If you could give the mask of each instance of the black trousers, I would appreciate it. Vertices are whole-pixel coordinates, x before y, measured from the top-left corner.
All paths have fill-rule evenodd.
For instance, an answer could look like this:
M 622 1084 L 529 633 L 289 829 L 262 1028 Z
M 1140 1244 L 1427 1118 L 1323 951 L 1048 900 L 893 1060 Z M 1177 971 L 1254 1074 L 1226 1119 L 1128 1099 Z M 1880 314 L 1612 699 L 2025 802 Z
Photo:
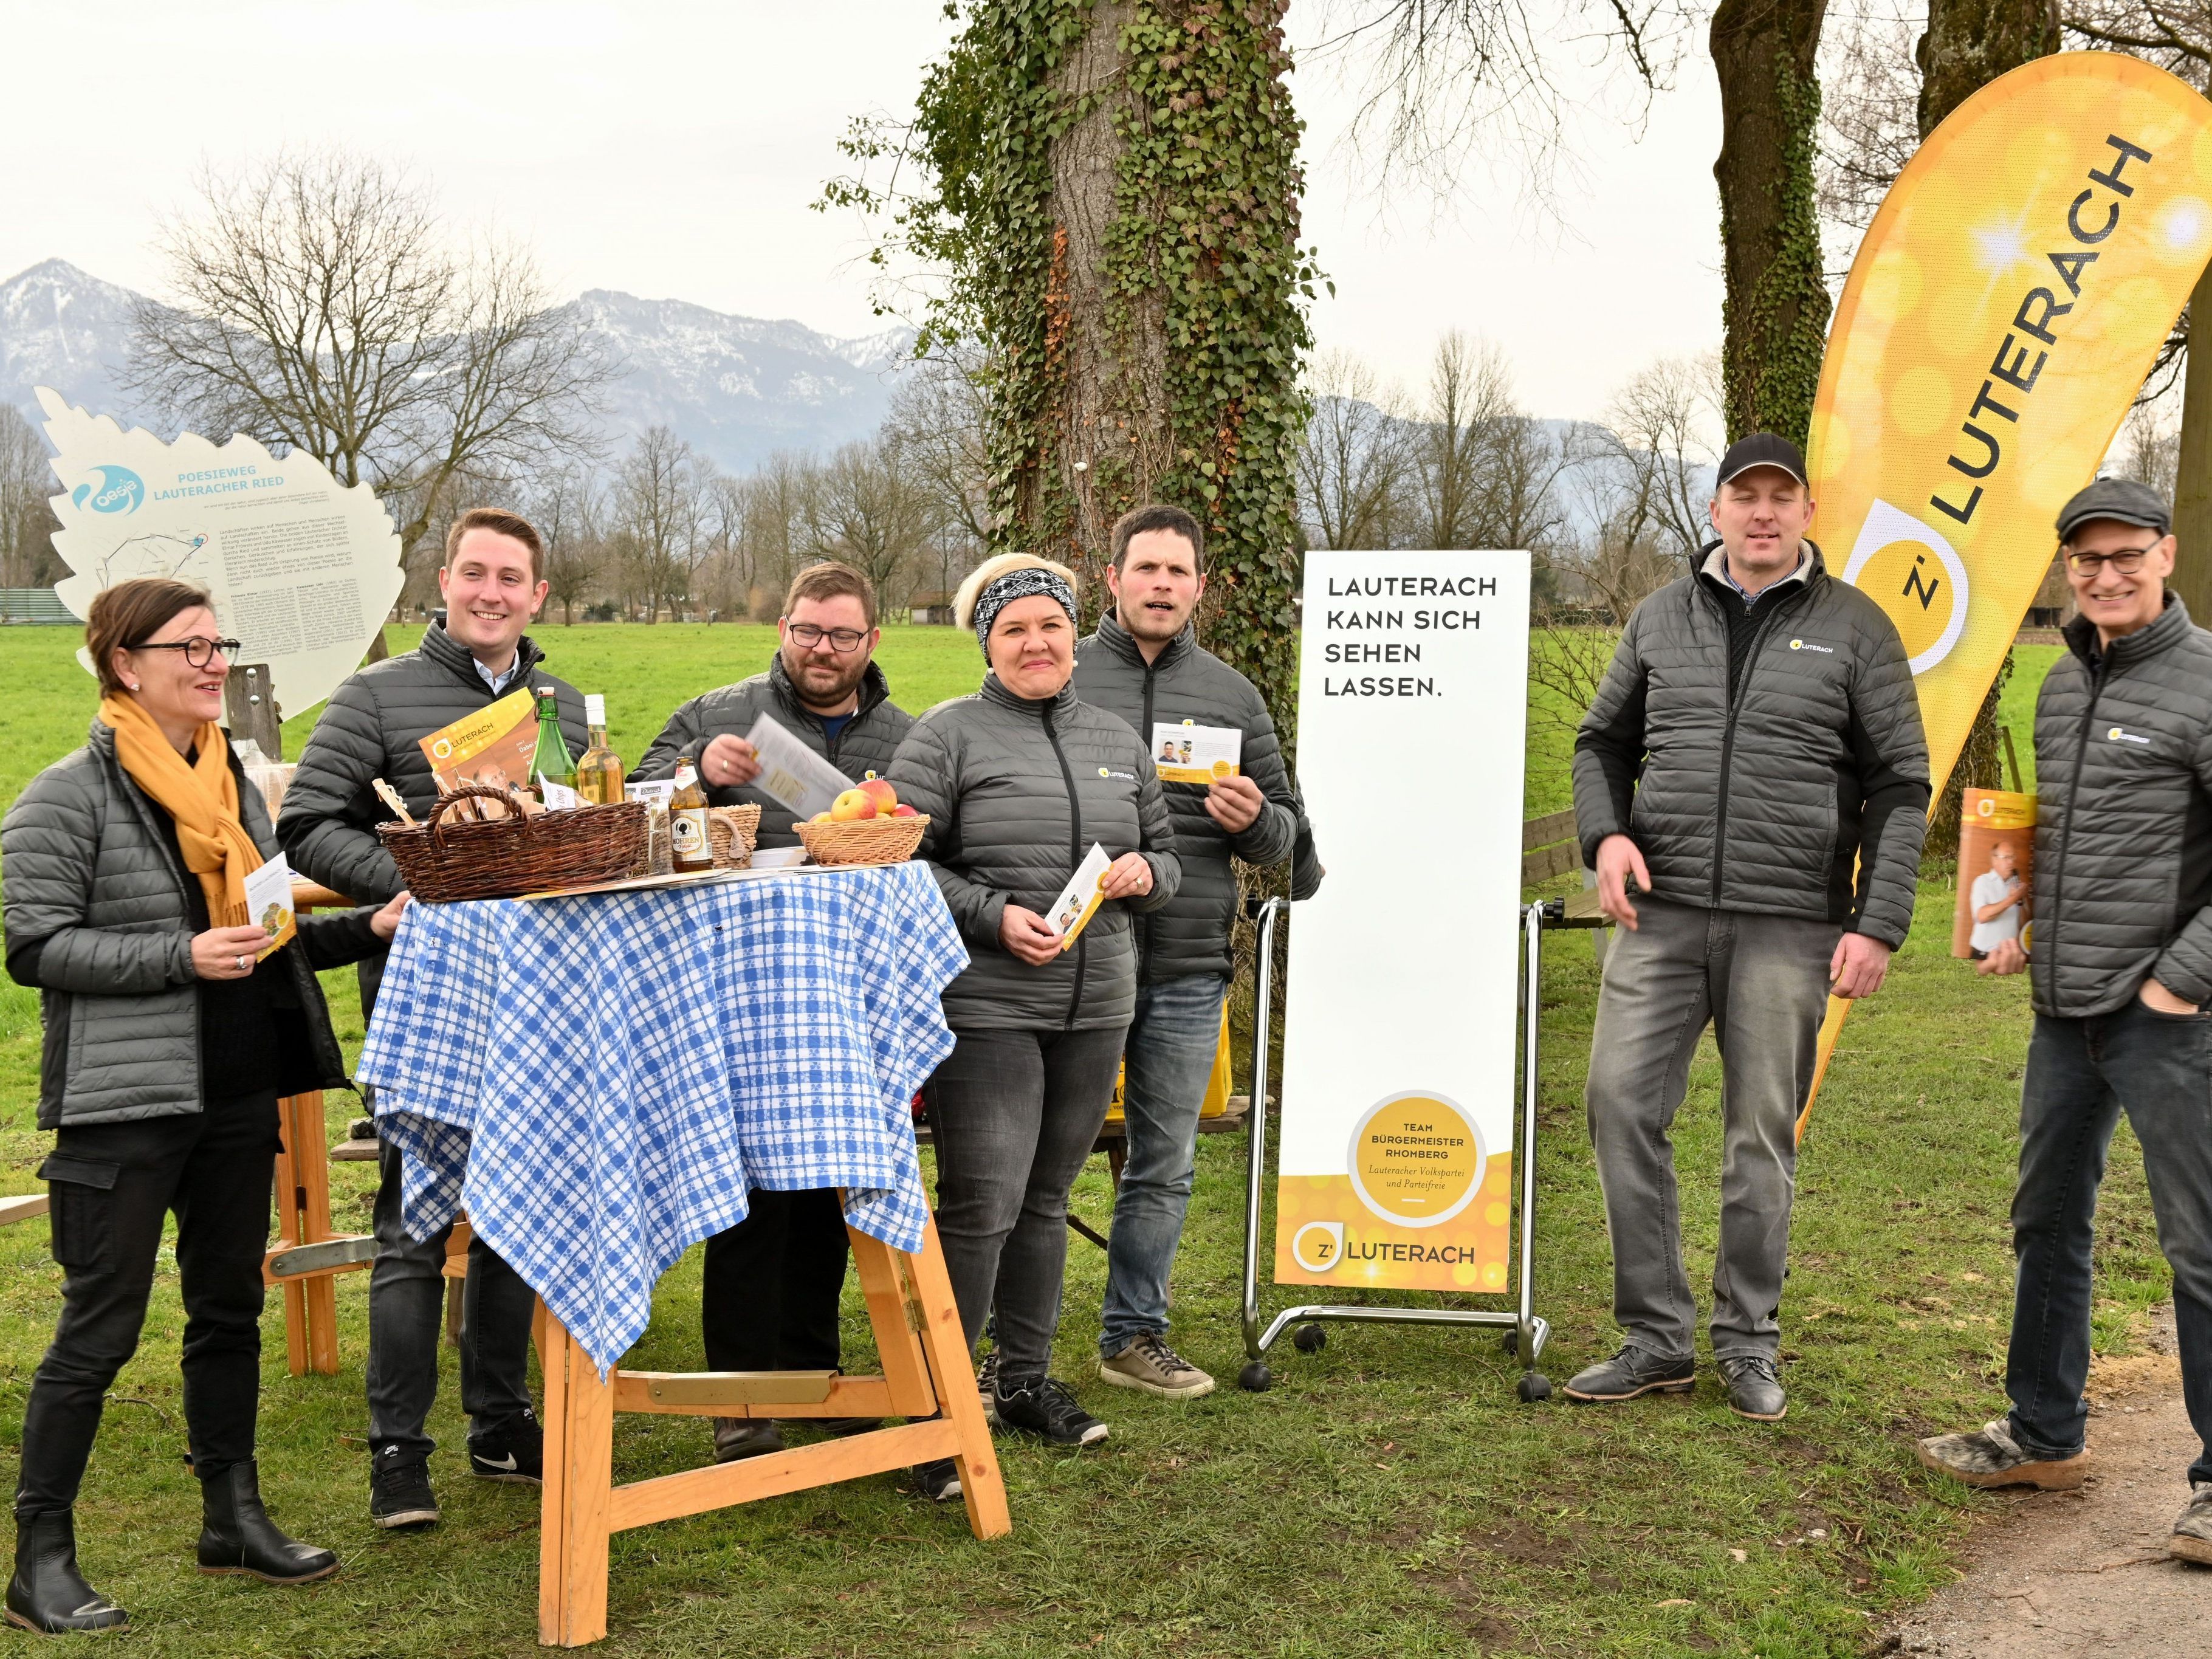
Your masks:
M 715 1370 L 835 1370 L 840 1367 L 839 1307 L 849 1250 L 839 1194 L 832 1188 L 781 1192 L 755 1188 L 747 1218 L 706 1242 L 701 1329 L 708 1365 Z
M 1091 1152 L 1108 1109 L 1127 1028 L 1101 1030 L 993 1030 L 957 1032 L 956 1048 L 924 1088 L 937 1150 L 939 1233 L 970 1353 L 993 1312 L 1002 1376 L 1027 1379 L 1047 1372 L 1060 1313 L 1066 1251 L 1068 1192 Z
M 264 1251 L 270 1234 L 274 1157 L 280 1145 L 274 1091 L 210 1102 L 201 1113 L 61 1129 L 42 1172 L 50 1182 L 52 1254 L 64 1270 L 64 1307 L 53 1340 L 34 1376 L 25 1414 L 16 1511 L 21 1516 L 73 1506 L 100 1419 L 104 1395 L 138 1344 L 167 1213 L 178 1217 L 176 1257 L 186 1320 L 181 1352 L 184 1411 L 195 1468 L 204 1476 L 254 1455 Z

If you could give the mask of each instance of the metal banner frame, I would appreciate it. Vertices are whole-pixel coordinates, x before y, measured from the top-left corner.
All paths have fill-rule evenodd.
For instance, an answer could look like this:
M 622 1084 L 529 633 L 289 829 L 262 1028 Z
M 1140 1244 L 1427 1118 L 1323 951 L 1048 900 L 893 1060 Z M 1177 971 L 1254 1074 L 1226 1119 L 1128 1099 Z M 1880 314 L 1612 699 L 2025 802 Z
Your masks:
M 1548 1398 L 1553 1385 L 1535 1365 L 1551 1334 L 1549 1322 L 1533 1310 L 1533 1291 L 1541 931 L 1553 907 L 1537 902 L 1521 907 L 1525 945 L 1520 995 L 1522 1086 L 1518 1145 L 1518 1273 L 1515 1307 L 1509 1310 L 1425 1308 L 1386 1304 L 1310 1304 L 1285 1308 L 1262 1330 L 1258 1281 L 1265 1176 L 1275 925 L 1290 902 L 1271 896 L 1256 911 L 1258 937 L 1255 970 L 1255 1007 L 1243 1282 L 1243 1329 L 1247 1360 L 1237 1378 L 1240 1387 L 1257 1393 L 1271 1387 L 1273 1376 L 1263 1357 L 1287 1326 L 1299 1324 L 1293 1345 L 1304 1352 L 1317 1352 L 1327 1342 L 1322 1321 L 1503 1328 L 1504 1349 L 1522 1358 L 1523 1370 L 1516 1391 L 1524 1403 Z

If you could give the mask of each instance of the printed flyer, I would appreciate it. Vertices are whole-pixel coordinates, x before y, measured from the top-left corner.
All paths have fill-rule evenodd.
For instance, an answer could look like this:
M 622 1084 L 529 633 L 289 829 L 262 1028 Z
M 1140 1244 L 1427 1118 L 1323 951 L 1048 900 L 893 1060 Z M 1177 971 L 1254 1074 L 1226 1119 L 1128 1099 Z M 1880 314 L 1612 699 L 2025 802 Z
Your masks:
M 1530 556 L 1523 551 L 1313 551 L 1306 559 L 1300 698 L 1300 779 L 1329 878 L 1291 917 L 1275 1261 L 1278 1283 L 1503 1293 L 1508 1284 L 1517 1024 L 1520 882 Z
M 1963 792 L 1952 951 L 1954 957 L 1980 960 L 2005 941 L 2018 942 L 2025 950 L 2031 944 L 2036 795 L 2010 792 L 1969 788 Z

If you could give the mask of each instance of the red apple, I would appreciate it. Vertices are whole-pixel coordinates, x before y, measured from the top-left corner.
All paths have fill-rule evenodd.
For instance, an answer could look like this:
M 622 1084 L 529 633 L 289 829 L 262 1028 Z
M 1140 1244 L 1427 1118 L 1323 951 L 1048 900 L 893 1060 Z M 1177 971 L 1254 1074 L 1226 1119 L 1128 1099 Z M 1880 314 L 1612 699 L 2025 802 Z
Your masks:
M 902 803 L 892 809 L 889 815 L 895 817 L 911 817 L 919 816 L 915 808 L 910 805 Z
M 895 789 L 889 781 L 871 775 L 856 787 L 858 792 L 870 797 L 877 815 L 888 815 L 898 803 Z

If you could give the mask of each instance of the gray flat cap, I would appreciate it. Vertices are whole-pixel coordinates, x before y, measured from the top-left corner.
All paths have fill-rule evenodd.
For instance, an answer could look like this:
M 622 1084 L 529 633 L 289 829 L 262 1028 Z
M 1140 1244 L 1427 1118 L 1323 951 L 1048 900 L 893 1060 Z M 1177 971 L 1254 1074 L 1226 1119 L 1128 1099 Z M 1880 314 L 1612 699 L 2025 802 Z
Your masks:
M 2162 537 L 2172 530 L 2172 514 L 2167 502 L 2154 489 L 2142 483 L 2121 478 L 2100 478 L 2072 496 L 2062 509 L 2056 524 L 2060 541 L 2065 544 L 2080 527 L 2094 520 L 2111 520 L 2156 531 Z

